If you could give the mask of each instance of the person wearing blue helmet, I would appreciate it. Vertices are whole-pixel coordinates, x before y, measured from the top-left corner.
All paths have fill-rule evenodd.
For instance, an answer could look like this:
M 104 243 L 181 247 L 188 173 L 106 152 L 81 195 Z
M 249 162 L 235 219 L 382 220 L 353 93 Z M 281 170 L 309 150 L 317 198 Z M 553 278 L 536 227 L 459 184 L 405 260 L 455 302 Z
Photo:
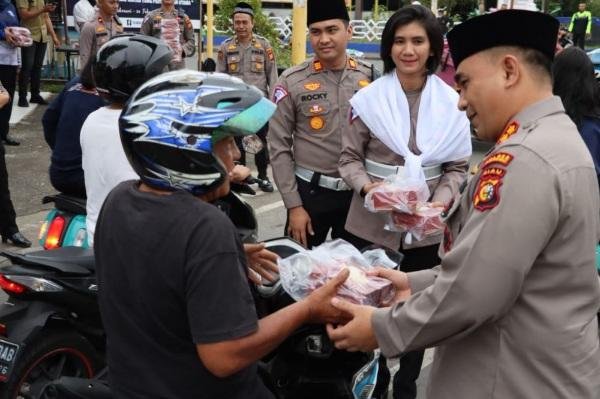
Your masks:
M 240 154 L 233 137 L 252 135 L 261 129 L 274 112 L 275 106 L 255 88 L 227 75 L 181 70 L 160 75 L 142 85 L 125 106 L 119 120 L 121 141 L 126 155 L 140 180 L 122 182 L 108 195 L 98 219 L 94 246 L 99 287 L 99 304 L 107 336 L 107 358 L 111 388 L 116 398 L 273 398 L 258 376 L 256 362 L 276 347 L 290 334 L 304 323 L 319 323 L 334 320 L 341 315 L 330 306 L 330 299 L 349 273 L 343 273 L 305 299 L 258 320 L 248 279 L 244 249 L 234 226 L 227 216 L 211 203 L 229 192 L 229 173 Z

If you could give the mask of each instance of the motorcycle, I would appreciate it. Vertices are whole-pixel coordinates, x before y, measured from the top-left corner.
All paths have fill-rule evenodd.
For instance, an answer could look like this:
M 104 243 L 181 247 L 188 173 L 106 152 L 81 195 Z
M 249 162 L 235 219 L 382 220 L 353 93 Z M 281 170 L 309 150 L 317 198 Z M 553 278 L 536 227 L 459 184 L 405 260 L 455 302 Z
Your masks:
M 72 390 L 74 385 L 89 386 L 82 382 L 93 377 L 104 367 L 105 337 L 98 307 L 93 253 L 91 249 L 76 247 L 64 247 L 49 251 L 39 251 L 26 254 L 3 253 L 12 263 L 0 271 L 0 287 L 9 294 L 9 299 L 0 306 L 0 383 L 3 383 L 1 399 L 39 398 L 51 391 L 62 392 L 60 398 L 69 398 L 66 393 L 57 390 L 66 382 L 60 377 L 76 377 L 67 380 L 67 390 Z M 378 356 L 374 354 L 352 353 L 336 350 L 328 338 L 323 325 L 304 326 L 290 336 L 281 346 L 263 360 L 260 368 L 266 384 L 280 399 L 290 399 L 302 397 L 369 398 L 374 388 L 378 373 Z M 232 193 L 215 204 L 233 219 L 244 243 L 255 241 L 257 225 L 253 209 L 236 194 Z M 271 313 L 294 301 L 283 290 L 280 283 L 259 287 L 255 294 L 257 310 L 260 317 Z M 287 237 L 266 242 L 267 247 L 282 258 L 305 249 Z M 89 399 L 95 397 L 88 393 L 84 397 Z M 352 391 L 365 391 L 357 396 Z
M 44 249 L 49 250 L 61 247 L 73 246 L 84 248 L 88 248 L 86 224 L 86 200 L 60 193 L 59 194 L 43 197 L 42 204 L 54 203 L 55 207 L 50 211 L 40 229 L 39 236 L 39 243 Z

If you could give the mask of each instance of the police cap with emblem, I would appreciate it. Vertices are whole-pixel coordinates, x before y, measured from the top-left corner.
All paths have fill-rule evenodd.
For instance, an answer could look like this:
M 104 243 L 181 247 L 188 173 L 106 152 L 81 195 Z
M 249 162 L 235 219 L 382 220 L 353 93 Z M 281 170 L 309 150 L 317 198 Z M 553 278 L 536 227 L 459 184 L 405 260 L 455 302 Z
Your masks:
M 242 13 L 247 14 L 253 17 L 254 13 L 253 9 L 251 5 L 245 2 L 238 2 L 235 6 L 235 7 L 232 13 L 232 16 L 237 13 Z
M 350 20 L 346 5 L 344 0 L 308 0 L 307 5 L 307 24 L 309 27 L 312 23 L 334 19 L 340 19 L 348 21 Z
M 454 28 L 447 35 L 450 50 L 455 67 L 458 67 L 463 60 L 481 51 L 498 46 L 515 46 L 537 50 L 552 60 L 554 55 L 559 24 L 558 20 L 551 16 L 538 12 L 522 10 L 503 10 L 484 15 L 467 20 Z

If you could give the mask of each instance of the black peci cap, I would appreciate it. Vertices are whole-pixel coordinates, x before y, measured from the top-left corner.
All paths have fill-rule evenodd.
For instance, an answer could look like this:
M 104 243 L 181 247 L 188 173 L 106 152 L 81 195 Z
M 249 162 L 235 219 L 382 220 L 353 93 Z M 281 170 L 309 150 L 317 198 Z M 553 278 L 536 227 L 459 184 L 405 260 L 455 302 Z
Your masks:
M 545 55 L 551 60 L 554 58 L 559 22 L 556 18 L 540 12 L 521 10 L 502 10 L 493 13 L 484 15 L 467 20 L 454 28 L 447 35 L 450 50 L 455 67 L 458 67 L 463 60 L 476 53 L 496 46 L 515 46 L 534 49 L 539 51 Z
M 251 5 L 245 2 L 238 2 L 235 6 L 235 7 L 232 13 L 232 16 L 237 13 L 242 13 L 247 14 L 253 17 L 254 13 L 253 9 Z
M 350 20 L 348 12 L 344 0 L 308 0 L 307 5 L 307 26 L 309 26 L 313 23 L 333 19 L 340 19 L 348 21 Z

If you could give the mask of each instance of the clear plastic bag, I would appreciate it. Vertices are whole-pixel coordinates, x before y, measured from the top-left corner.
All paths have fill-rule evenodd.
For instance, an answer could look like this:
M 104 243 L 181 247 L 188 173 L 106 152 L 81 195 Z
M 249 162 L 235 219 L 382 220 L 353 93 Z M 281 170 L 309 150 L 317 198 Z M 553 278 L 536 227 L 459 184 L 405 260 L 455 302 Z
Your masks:
M 346 241 L 340 239 L 327 242 L 311 250 L 298 253 L 278 261 L 280 277 L 283 288 L 294 300 L 299 301 L 334 277 L 346 267 L 351 271 L 348 278 L 338 291 L 338 296 L 353 303 L 374 306 L 386 306 L 391 303 L 395 295 L 395 288 L 389 280 L 374 276 L 367 276 L 366 271 L 376 266 L 387 267 L 396 267 L 395 263 L 388 258 L 383 249 L 372 250 L 363 254 Z
M 179 39 L 181 34 L 180 30 L 179 21 L 173 18 L 166 19 L 161 19 L 161 38 L 171 49 L 173 57 L 171 62 L 182 62 L 182 52 L 183 50 Z
M 412 212 L 421 203 L 426 202 L 429 198 L 430 192 L 426 182 L 413 178 L 407 178 L 397 175 L 390 175 L 383 180 L 382 184 L 369 191 L 365 197 L 365 207 L 372 212 L 388 212 L 397 209 L 403 209 L 407 212 Z
M 427 203 L 420 203 L 414 211 L 406 213 L 398 208 L 390 213 L 390 219 L 385 228 L 391 231 L 394 231 L 410 233 L 418 242 L 428 236 L 438 234 L 444 227 L 441 215 L 443 211 L 443 207 L 434 207 Z
M 14 37 L 16 41 L 16 46 L 21 47 L 30 47 L 33 43 L 31 32 L 26 28 L 22 27 L 18 27 L 10 27 L 6 28 Z

